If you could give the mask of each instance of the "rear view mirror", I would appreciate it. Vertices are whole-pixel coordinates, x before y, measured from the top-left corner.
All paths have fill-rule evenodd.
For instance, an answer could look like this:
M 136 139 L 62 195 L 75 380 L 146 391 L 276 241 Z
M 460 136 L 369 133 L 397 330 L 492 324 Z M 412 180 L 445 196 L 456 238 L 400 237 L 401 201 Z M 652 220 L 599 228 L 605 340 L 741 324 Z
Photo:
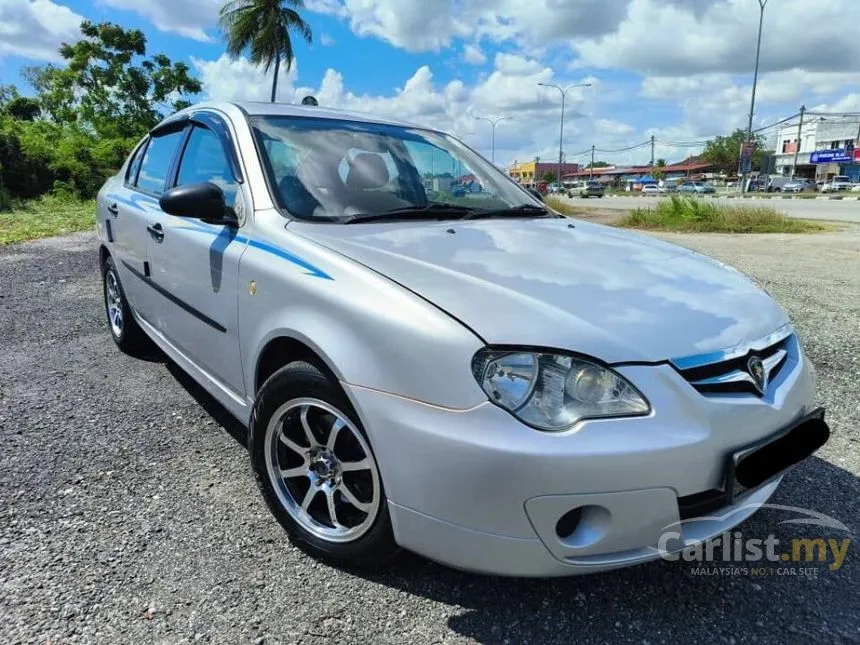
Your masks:
M 544 202 L 544 198 L 540 191 L 535 188 L 529 188 L 528 191 L 531 195 L 538 199 L 539 201 Z
M 164 192 L 159 199 L 159 205 L 164 212 L 172 215 L 203 220 L 213 223 L 236 225 L 236 218 L 227 208 L 223 191 L 213 183 L 205 182 L 174 187 Z

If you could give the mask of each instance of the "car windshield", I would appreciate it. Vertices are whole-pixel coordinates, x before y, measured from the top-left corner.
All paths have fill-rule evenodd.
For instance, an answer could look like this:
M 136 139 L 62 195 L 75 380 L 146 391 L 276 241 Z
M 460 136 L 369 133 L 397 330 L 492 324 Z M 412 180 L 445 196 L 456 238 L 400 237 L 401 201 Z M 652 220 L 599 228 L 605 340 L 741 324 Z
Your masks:
M 279 206 L 296 218 L 321 221 L 355 221 L 363 217 L 391 214 L 392 219 L 420 216 L 491 213 L 495 216 L 509 212 L 523 214 L 541 204 L 496 168 L 457 140 L 439 132 L 415 128 L 343 120 L 282 116 L 258 116 L 251 119 L 254 134 Z

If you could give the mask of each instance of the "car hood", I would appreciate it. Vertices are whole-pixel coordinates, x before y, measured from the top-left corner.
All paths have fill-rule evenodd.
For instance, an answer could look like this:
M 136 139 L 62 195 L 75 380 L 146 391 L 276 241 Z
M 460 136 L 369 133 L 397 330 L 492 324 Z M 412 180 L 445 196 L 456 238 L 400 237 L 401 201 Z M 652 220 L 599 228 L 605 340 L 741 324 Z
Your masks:
M 729 348 L 763 336 L 788 322 L 784 311 L 763 291 L 739 271 L 697 253 L 643 235 L 599 225 L 565 219 L 497 219 L 466 222 L 406 222 L 345 225 L 290 222 L 289 229 L 374 270 L 429 301 L 459 320 L 490 345 L 517 345 L 558 348 L 584 353 L 609 362 L 653 362 Z

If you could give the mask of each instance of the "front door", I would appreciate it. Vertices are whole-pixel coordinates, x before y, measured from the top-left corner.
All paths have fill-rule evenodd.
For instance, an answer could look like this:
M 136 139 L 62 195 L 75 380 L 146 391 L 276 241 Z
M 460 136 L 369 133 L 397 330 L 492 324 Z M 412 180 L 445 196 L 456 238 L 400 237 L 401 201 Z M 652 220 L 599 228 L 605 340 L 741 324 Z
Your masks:
M 243 399 L 245 391 L 238 338 L 237 293 L 239 261 L 247 243 L 237 227 L 211 224 L 190 218 L 178 217 L 160 212 L 153 226 L 160 227 L 159 234 L 150 240 L 149 253 L 153 282 L 162 296 L 158 327 L 167 339 L 192 361 Z M 176 174 L 176 185 L 210 182 L 222 187 L 228 206 L 246 198 L 241 190 L 227 157 L 229 143 L 205 125 L 191 124 Z

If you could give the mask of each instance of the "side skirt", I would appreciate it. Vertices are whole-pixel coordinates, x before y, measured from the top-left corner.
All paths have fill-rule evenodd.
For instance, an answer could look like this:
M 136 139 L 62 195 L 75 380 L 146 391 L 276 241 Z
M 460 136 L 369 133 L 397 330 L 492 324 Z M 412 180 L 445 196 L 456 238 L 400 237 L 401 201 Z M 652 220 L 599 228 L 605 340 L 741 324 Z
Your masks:
M 176 363 L 220 403 L 238 420 L 247 428 L 250 422 L 251 404 L 240 395 L 205 370 L 201 368 L 169 341 L 152 325 L 132 309 L 133 315 L 147 335 Z

